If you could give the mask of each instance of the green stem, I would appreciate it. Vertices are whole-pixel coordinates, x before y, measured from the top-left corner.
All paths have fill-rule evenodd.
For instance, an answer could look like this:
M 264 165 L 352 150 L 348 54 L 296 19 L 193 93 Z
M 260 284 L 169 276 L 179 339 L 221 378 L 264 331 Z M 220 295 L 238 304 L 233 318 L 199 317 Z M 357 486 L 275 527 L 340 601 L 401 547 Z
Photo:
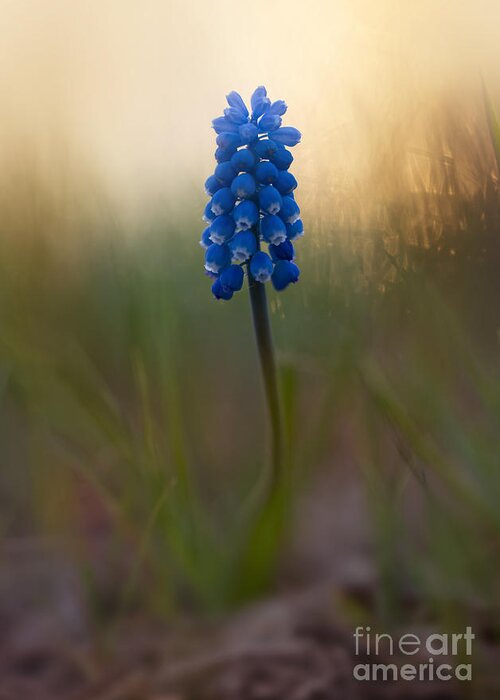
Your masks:
M 267 404 L 269 412 L 271 431 L 272 463 L 270 494 L 274 494 L 276 490 L 282 482 L 283 472 L 283 439 L 281 409 L 279 396 L 276 365 L 268 309 L 265 285 L 253 278 L 248 267 L 248 278 L 254 328 L 262 373 Z

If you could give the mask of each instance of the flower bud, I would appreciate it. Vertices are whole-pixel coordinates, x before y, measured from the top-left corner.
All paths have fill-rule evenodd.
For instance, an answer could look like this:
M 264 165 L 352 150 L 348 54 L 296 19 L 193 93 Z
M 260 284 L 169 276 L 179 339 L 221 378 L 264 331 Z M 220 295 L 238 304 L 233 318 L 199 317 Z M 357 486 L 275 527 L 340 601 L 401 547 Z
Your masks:
M 246 230 L 248 231 L 242 231 L 235 234 L 228 244 L 232 255 L 232 263 L 242 263 L 247 261 L 257 250 L 257 242 L 256 237 L 252 231 Z
M 232 216 L 225 214 L 226 215 L 217 216 L 211 224 L 210 229 L 210 238 L 212 242 L 221 245 L 227 241 L 233 236 L 235 229 L 235 224 Z
M 255 177 L 258 182 L 262 184 L 273 184 L 277 181 L 278 175 L 278 171 L 275 165 L 268 161 L 259 162 L 255 168 Z
M 250 263 L 250 272 L 253 278 L 259 282 L 265 283 L 270 279 L 273 271 L 273 264 L 271 259 L 268 254 L 262 251 L 257 251 L 252 257 Z
M 233 212 L 234 221 L 235 223 L 237 232 L 250 229 L 259 221 L 259 212 L 255 203 L 249 200 L 244 200 L 236 205 Z
M 211 208 L 213 213 L 217 216 L 228 213 L 233 209 L 235 202 L 235 197 L 230 188 L 224 187 L 217 191 L 212 198 Z
M 300 216 L 300 210 L 297 204 L 294 199 L 290 196 L 284 196 L 282 199 L 282 206 L 280 211 L 280 215 L 283 220 L 287 223 L 293 224 Z
M 294 251 L 294 247 L 292 243 L 289 239 L 287 239 L 278 245 L 269 245 L 269 251 L 273 262 L 277 262 L 279 260 L 293 260 L 295 255 Z
M 236 175 L 237 174 L 233 165 L 229 162 L 224 162 L 217 165 L 214 172 L 215 176 L 223 186 L 229 186 Z
M 217 300 L 230 300 L 233 295 L 233 291 L 229 288 L 223 285 L 220 278 L 219 278 L 214 281 L 211 288 L 214 296 Z
M 252 175 L 248 173 L 242 173 L 232 180 L 231 191 L 235 198 L 246 199 L 252 197 L 256 191 L 256 182 Z
M 285 146 L 294 146 L 299 143 L 301 138 L 301 134 L 299 130 L 294 127 L 280 127 L 280 128 L 272 132 L 271 137 L 273 140 Z
M 254 166 L 256 161 L 253 152 L 247 148 L 238 150 L 236 153 L 234 153 L 231 159 L 231 163 L 237 172 L 247 172 L 251 170 Z
M 284 170 L 279 170 L 278 177 L 275 185 L 281 195 L 286 195 L 292 192 L 297 186 L 297 181 L 295 177 L 288 171 Z
M 233 291 L 238 291 L 242 288 L 244 277 L 244 272 L 241 266 L 236 264 L 231 264 L 222 271 L 220 275 L 220 281 L 223 286 Z
M 286 240 L 287 236 L 285 224 L 279 216 L 273 215 L 267 215 L 262 218 L 260 225 L 260 232 L 265 241 L 271 244 L 277 245 Z
M 214 243 L 207 248 L 205 255 L 205 268 L 210 272 L 217 273 L 226 266 L 230 264 L 231 254 L 227 245 L 218 245 Z
M 274 287 L 277 291 L 281 291 L 287 287 L 291 283 L 296 283 L 298 280 L 300 275 L 300 271 L 297 265 L 291 261 L 281 260 L 276 263 L 271 279 Z
M 260 209 L 264 212 L 270 214 L 277 214 L 280 210 L 282 203 L 282 197 L 278 190 L 273 185 L 269 185 L 262 188 L 259 192 L 258 197 Z

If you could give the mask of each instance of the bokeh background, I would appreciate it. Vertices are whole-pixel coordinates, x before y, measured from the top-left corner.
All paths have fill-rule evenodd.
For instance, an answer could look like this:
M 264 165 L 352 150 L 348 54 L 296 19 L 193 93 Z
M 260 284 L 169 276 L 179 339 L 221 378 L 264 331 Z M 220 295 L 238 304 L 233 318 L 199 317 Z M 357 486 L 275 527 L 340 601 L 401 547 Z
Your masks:
M 486 645 L 480 672 L 497 688 L 485 661 L 499 638 L 500 456 L 500 380 L 498 362 L 500 282 L 500 129 L 494 108 L 500 104 L 500 7 L 494 0 L 413 2 L 339 0 L 230 2 L 132 1 L 3 0 L 0 4 L 0 422 L 1 586 L 6 628 L 25 618 L 30 640 L 33 600 L 64 627 L 96 636 L 130 613 L 164 619 L 227 614 L 254 598 L 307 590 L 326 580 L 343 593 L 339 605 L 347 619 L 403 628 L 416 622 L 448 628 L 473 624 Z M 225 94 L 235 88 L 247 99 L 259 83 L 290 105 L 286 120 L 304 133 L 293 164 L 306 233 L 298 245 L 301 282 L 282 294 L 269 293 L 283 399 L 294 505 L 285 539 L 270 540 L 252 555 L 259 586 L 251 586 L 253 568 L 239 569 L 248 525 L 255 516 L 255 492 L 268 463 L 267 423 L 246 293 L 226 304 L 212 300 L 199 245 L 205 197 L 202 184 L 212 170 L 215 139 L 209 122 L 223 111 Z

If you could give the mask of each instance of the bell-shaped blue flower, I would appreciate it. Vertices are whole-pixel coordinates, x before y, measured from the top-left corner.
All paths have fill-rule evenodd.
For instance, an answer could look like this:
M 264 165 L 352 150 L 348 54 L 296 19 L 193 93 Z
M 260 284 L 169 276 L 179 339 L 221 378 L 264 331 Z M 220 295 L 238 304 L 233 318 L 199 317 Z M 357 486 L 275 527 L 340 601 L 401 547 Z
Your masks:
M 255 203 L 249 200 L 244 200 L 236 205 L 233 212 L 233 216 L 237 232 L 251 229 L 259 220 L 259 211 Z
M 226 148 L 222 147 L 218 147 L 216 150 L 214 155 L 217 162 L 219 163 L 223 163 L 230 160 L 236 149 L 232 147 L 228 147 Z
M 273 262 L 277 262 L 279 260 L 293 260 L 295 256 L 294 246 L 290 240 L 287 239 L 278 245 L 269 245 L 269 251 Z
M 277 181 L 278 177 L 278 171 L 275 165 L 268 161 L 261 161 L 256 165 L 254 172 L 256 180 L 261 184 L 273 184 Z
M 244 263 L 257 251 L 257 240 L 255 235 L 252 231 L 246 230 L 248 231 L 242 231 L 235 234 L 228 244 L 231 252 L 232 258 L 231 257 L 233 263 Z
M 246 148 L 238 150 L 231 158 L 231 163 L 237 172 L 250 172 L 255 165 L 256 160 L 254 155 L 250 149 Z
M 214 296 L 217 300 L 230 300 L 234 294 L 233 290 L 228 287 L 225 287 L 222 283 L 220 278 L 216 279 L 212 285 L 212 292 Z
M 287 236 L 286 228 L 284 222 L 279 216 L 273 215 L 266 215 L 261 219 L 260 226 L 260 231 L 262 236 L 267 243 L 277 245 L 286 240 Z
M 241 144 L 241 140 L 238 133 L 233 133 L 223 132 L 218 134 L 216 140 L 217 145 L 222 148 L 230 148 L 237 149 Z
M 267 112 L 260 117 L 258 121 L 259 132 L 266 133 L 278 129 L 281 125 L 282 120 L 280 116 Z
M 279 171 L 277 180 L 275 186 L 281 195 L 286 195 L 292 192 L 297 186 L 297 180 L 290 172 L 285 170 Z
M 293 224 L 287 224 L 287 230 L 288 238 L 292 241 L 304 235 L 304 230 L 302 221 L 299 217 Z
M 212 241 L 210 237 L 210 226 L 207 226 L 204 230 L 201 236 L 200 243 L 201 246 L 206 249 L 212 244 Z
M 298 281 L 300 274 L 300 270 L 296 264 L 287 260 L 280 260 L 275 264 L 271 279 L 274 287 L 278 291 L 282 291 L 291 283 L 295 283 Z
M 235 223 L 233 217 L 229 215 L 222 215 L 216 217 L 212 222 L 210 228 L 210 239 L 215 243 L 220 245 L 229 240 L 233 235 L 235 231 Z
M 238 109 L 233 107 L 229 107 L 224 110 L 224 116 L 230 121 L 239 125 L 244 124 L 247 120 L 247 116 Z
M 289 195 L 282 198 L 282 204 L 281 208 L 280 213 L 281 218 L 287 223 L 293 224 L 300 216 L 300 210 L 297 204 L 293 198 Z
M 262 187 L 258 194 L 259 206 L 262 211 L 268 214 L 277 214 L 280 210 L 282 203 L 282 198 L 280 192 L 272 185 Z
M 204 210 L 203 217 L 202 217 L 204 221 L 209 222 L 213 221 L 214 220 L 216 216 L 213 212 L 211 208 L 212 201 L 210 200 L 206 205 Z
M 239 134 L 241 139 L 244 144 L 249 144 L 253 142 L 258 136 L 259 131 L 256 125 L 252 123 L 244 123 L 239 128 Z
M 218 164 L 215 169 L 214 174 L 215 176 L 223 186 L 229 186 L 236 175 L 237 174 L 235 169 L 231 162 L 224 162 Z
M 232 133 L 239 134 L 239 125 L 234 123 L 229 120 L 224 116 L 216 118 L 212 122 L 212 127 L 217 134 L 226 133 Z
M 205 253 L 205 267 L 207 271 L 214 273 L 218 273 L 231 262 L 231 251 L 227 245 L 219 245 L 214 243 L 208 247 Z
M 267 96 L 267 92 L 265 86 L 258 86 L 254 92 L 251 97 L 252 117 L 253 120 L 256 120 L 270 108 L 270 101 Z
M 265 283 L 270 279 L 274 269 L 273 263 L 269 255 L 262 251 L 257 251 L 252 257 L 250 263 L 250 272 L 253 278 L 259 282 Z
M 249 115 L 249 112 L 242 98 L 239 93 L 235 91 L 231 91 L 226 97 L 227 102 L 229 106 L 239 110 L 247 119 Z
M 238 291 L 242 288 L 244 277 L 244 271 L 240 264 L 232 264 L 223 269 L 220 275 L 220 281 L 223 286 L 233 291 Z
M 282 116 L 286 113 L 287 109 L 287 107 L 286 103 L 282 100 L 278 100 L 274 102 L 271 105 L 269 109 L 269 113 L 277 115 Z
M 214 176 L 216 175 L 211 175 L 206 179 L 205 184 L 205 191 L 208 196 L 213 196 L 222 186 L 221 182 Z
M 235 202 L 235 197 L 231 188 L 225 187 L 217 191 L 212 198 L 211 207 L 213 213 L 217 216 L 228 213 L 233 209 Z
M 269 156 L 270 161 L 278 168 L 281 170 L 287 170 L 290 166 L 293 161 L 293 155 L 286 148 L 282 146 L 278 146 L 274 153 Z
M 273 154 L 275 153 L 278 148 L 277 144 L 273 141 L 269 139 L 261 139 L 252 146 L 253 151 L 259 158 L 266 159 L 270 159 Z
M 235 198 L 246 199 L 252 197 L 256 191 L 256 183 L 254 177 L 248 173 L 240 173 L 233 181 L 231 185 L 231 191 Z
M 280 127 L 280 128 L 272 132 L 271 137 L 275 142 L 281 144 L 285 146 L 294 146 L 299 143 L 301 138 L 301 134 L 299 130 L 294 127 Z

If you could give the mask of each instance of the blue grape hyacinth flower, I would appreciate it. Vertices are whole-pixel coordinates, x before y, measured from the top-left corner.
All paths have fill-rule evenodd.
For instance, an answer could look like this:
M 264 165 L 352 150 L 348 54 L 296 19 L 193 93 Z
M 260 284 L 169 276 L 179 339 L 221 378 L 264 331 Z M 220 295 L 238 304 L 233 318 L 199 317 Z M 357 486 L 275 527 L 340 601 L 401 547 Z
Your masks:
M 264 86 L 258 86 L 251 97 L 249 109 L 238 92 L 232 91 L 226 97 L 228 105 L 221 116 L 213 120 L 212 125 L 216 133 L 215 169 L 205 182 L 205 190 L 210 199 L 204 211 L 203 218 L 206 223 L 200 242 L 205 251 L 205 271 L 212 280 L 212 291 L 216 299 L 228 300 L 243 287 L 244 274 L 248 275 L 250 283 L 264 283 L 270 280 L 278 292 L 299 280 L 300 271 L 295 261 L 295 246 L 291 243 L 303 235 L 303 226 L 295 196 L 297 181 L 289 169 L 294 159 L 289 149 L 300 143 L 301 133 L 295 128 L 281 124 L 288 107 L 283 100 L 271 101 Z

